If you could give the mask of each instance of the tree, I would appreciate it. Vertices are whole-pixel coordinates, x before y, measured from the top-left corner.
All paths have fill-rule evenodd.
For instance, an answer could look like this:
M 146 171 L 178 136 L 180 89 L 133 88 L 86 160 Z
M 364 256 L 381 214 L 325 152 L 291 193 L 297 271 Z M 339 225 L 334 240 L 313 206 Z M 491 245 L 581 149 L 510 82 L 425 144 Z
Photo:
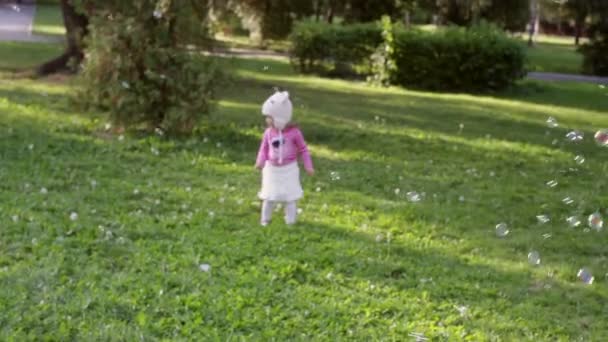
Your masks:
M 66 30 L 66 47 L 62 55 L 44 63 L 37 68 L 37 74 L 42 76 L 64 70 L 70 70 L 74 71 L 76 67 L 82 60 L 84 56 L 82 38 L 87 35 L 89 20 L 88 16 L 83 12 L 77 10 L 70 0 L 61 0 L 60 2 L 64 23 Z M 71 61 L 72 65 L 68 65 Z
M 590 5 L 588 0 L 567 0 L 565 4 L 566 7 L 571 14 L 575 21 L 575 45 L 579 47 L 580 41 L 580 37 L 582 36 L 585 22 L 590 13 Z
M 68 37 L 66 51 L 59 57 L 40 66 L 38 74 L 45 74 L 70 66 L 74 70 L 81 70 L 77 99 L 85 105 L 96 107 L 109 112 L 111 121 L 119 127 L 144 125 L 148 127 L 178 132 L 190 132 L 201 118 L 209 112 L 210 100 L 213 96 L 220 72 L 208 61 L 193 55 L 187 47 L 193 44 L 200 45 L 207 39 L 206 26 L 207 2 L 192 0 L 62 0 L 61 4 Z M 76 63 L 69 64 L 69 59 Z
M 538 32 L 540 9 L 539 0 L 530 0 L 530 12 L 528 32 L 529 34 L 528 45 L 533 47 L 535 38 Z

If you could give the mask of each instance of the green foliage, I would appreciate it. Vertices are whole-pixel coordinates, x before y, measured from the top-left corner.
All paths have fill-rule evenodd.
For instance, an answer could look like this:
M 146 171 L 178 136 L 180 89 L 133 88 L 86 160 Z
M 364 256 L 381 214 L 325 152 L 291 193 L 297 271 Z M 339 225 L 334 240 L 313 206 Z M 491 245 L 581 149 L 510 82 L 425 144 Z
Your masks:
M 394 41 L 393 26 L 389 16 L 383 16 L 380 23 L 382 28 L 382 34 L 383 42 L 378 46 L 376 50 L 371 56 L 372 67 L 371 74 L 368 78 L 368 82 L 374 85 L 381 86 L 388 86 L 390 82 L 390 74 L 395 70 L 395 63 L 393 59 L 394 51 Z
M 589 74 L 604 76 L 608 76 L 608 21 L 596 24 L 592 26 L 589 31 L 589 43 L 582 45 L 580 50 L 584 57 L 583 60 L 583 72 Z
M 415 31 L 399 32 L 395 38 L 395 52 L 394 59 L 397 67 L 391 78 L 392 83 L 408 87 L 432 90 L 475 91 L 504 89 L 525 75 L 525 51 L 522 44 L 508 37 L 500 31 L 487 25 L 483 25 L 468 29 L 462 28 L 449 28 L 433 32 Z
M 301 72 L 328 71 L 326 65 L 329 64 L 329 71 L 336 75 L 346 71 L 339 68 L 349 68 L 353 65 L 362 64 L 369 64 L 369 58 L 382 41 L 382 28 L 375 23 L 344 25 L 335 25 L 323 23 L 300 22 L 295 26 L 290 38 L 292 48 L 291 52 L 292 60 L 299 68 Z
M 209 107 L 219 75 L 219 70 L 210 63 L 194 65 L 191 53 L 181 47 L 195 37 L 186 34 L 194 22 L 191 15 L 186 17 L 179 2 L 163 2 L 141 1 L 117 3 L 115 7 L 109 5 L 108 10 L 97 10 L 91 19 L 90 32 L 87 38 L 86 59 L 82 67 L 81 80 L 82 86 L 78 98 L 86 104 L 96 106 L 109 111 L 112 121 L 119 126 L 137 126 L 144 123 L 148 128 L 161 128 L 168 131 L 183 132 L 190 132 L 201 118 L 209 113 Z

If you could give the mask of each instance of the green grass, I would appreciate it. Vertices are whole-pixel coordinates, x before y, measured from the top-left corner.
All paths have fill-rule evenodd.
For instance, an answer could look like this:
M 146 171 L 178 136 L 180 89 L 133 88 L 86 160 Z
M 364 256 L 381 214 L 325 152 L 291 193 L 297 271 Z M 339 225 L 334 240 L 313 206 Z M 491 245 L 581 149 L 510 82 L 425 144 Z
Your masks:
M 0 80 L 0 227 L 0 340 L 155 340 L 407 340 L 410 333 L 418 332 L 433 340 L 602 341 L 608 333 L 605 317 L 607 293 L 606 233 L 566 227 L 564 219 L 571 214 L 587 215 L 599 208 L 606 215 L 608 151 L 592 144 L 590 137 L 597 128 L 608 127 L 606 90 L 588 84 L 523 82 L 516 90 L 493 96 L 443 94 L 368 87 L 364 84 L 296 75 L 286 63 L 258 60 L 224 60 L 236 74 L 233 86 L 225 88 L 213 114 L 194 136 L 176 139 L 130 134 L 122 138 L 104 133 L 105 119 L 99 114 L 82 112 L 69 105 L 70 86 L 46 81 Z M 317 172 L 314 178 L 305 177 L 301 221 L 294 227 L 285 227 L 278 212 L 268 228 L 258 227 L 258 173 L 252 168 L 262 132 L 260 106 L 275 85 L 288 88 L 292 94 L 296 117 L 310 145 Z M 597 280 L 589 287 L 576 281 L 577 269 L 589 266 Z M 584 131 L 587 139 L 578 145 L 565 142 L 564 136 L 572 127 Z M 496 238 L 493 227 L 504 220 L 512 230 L 505 239 Z M 543 262 L 535 268 L 527 264 L 527 253 L 538 249 Z M 409 190 L 427 194 L 419 203 L 408 202 L 405 195 Z M 546 128 L 545 121 L 550 114 L 561 124 L 557 129 Z M 551 222 L 540 226 L 535 215 L 550 214 Z M 577 166 L 572 159 L 581 153 L 587 162 Z M 212 265 L 209 274 L 198 270 L 201 263 Z M 570 207 L 561 202 L 567 195 L 576 200 Z M 38 57 L 43 60 L 50 56 L 44 45 Z M 553 189 L 544 185 L 552 178 L 560 183 Z M 332 181 L 330 172 L 339 172 L 340 180 Z
M 34 67 L 40 63 L 44 62 L 46 58 L 51 58 L 60 55 L 63 49 L 62 45 L 43 43 L 4 42 L 0 43 L 0 55 L 3 56 L 0 60 L 0 72 L 13 71 L 21 69 Z
M 261 43 L 256 43 L 250 40 L 248 36 L 227 35 L 221 34 L 217 34 L 214 38 L 214 45 L 220 47 L 240 48 L 253 49 L 261 49 L 268 50 L 285 53 L 289 51 L 290 46 L 290 42 L 286 40 L 266 40 Z
M 46 4 L 38 4 L 37 3 L 32 32 L 36 34 L 55 36 L 65 36 L 65 28 L 60 8 L 58 5 Z
M 576 51 L 576 47 L 572 44 L 568 45 L 556 43 L 551 43 L 539 42 L 533 47 L 526 47 L 529 61 L 528 67 L 530 71 L 551 72 L 573 74 L 582 74 L 582 67 L 583 57 L 580 53 Z

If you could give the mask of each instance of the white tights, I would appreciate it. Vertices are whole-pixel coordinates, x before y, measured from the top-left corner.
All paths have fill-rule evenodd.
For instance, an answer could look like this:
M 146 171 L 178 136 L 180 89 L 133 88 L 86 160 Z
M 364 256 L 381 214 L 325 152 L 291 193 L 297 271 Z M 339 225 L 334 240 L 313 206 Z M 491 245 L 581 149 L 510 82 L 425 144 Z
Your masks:
M 295 200 L 290 202 L 283 202 L 285 215 L 285 224 L 293 224 L 296 222 L 297 212 L 297 206 Z M 261 224 L 264 225 L 268 224 L 271 220 L 273 211 L 277 202 L 273 201 L 264 200 L 262 204 L 261 217 Z

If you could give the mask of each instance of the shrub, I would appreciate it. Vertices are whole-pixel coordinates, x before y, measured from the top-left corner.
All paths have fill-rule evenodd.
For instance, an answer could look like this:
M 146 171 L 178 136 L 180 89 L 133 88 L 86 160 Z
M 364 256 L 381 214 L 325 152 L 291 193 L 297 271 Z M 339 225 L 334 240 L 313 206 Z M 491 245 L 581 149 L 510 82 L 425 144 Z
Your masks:
M 608 22 L 601 24 L 597 24 L 591 27 L 589 32 L 590 40 L 588 44 L 581 46 L 580 50 L 583 55 L 583 73 L 604 76 L 608 76 Z
M 116 14 L 92 17 L 87 43 L 86 54 L 80 78 L 82 86 L 77 98 L 86 105 L 98 107 L 109 112 L 112 122 L 121 127 L 146 125 L 148 129 L 159 128 L 171 132 L 190 132 L 201 118 L 209 113 L 210 104 L 219 75 L 219 70 L 210 62 L 197 63 L 188 52 L 178 47 L 173 36 L 175 32 L 170 17 L 165 20 L 158 9 L 150 8 L 142 18 L 132 14 Z
M 300 22 L 295 25 L 290 38 L 292 48 L 291 52 L 292 62 L 297 65 L 301 72 L 326 71 L 335 73 L 357 65 L 366 64 L 369 70 L 369 58 L 382 41 L 382 28 L 375 23 L 344 25 L 336 25 L 324 23 Z
M 400 31 L 395 34 L 394 60 L 397 65 L 391 76 L 391 83 L 408 87 L 433 90 L 468 91 L 497 90 L 507 87 L 525 75 L 525 51 L 520 43 L 507 37 L 502 31 L 487 25 L 483 25 L 467 29 L 461 28 L 449 28 L 433 32 L 411 31 Z

